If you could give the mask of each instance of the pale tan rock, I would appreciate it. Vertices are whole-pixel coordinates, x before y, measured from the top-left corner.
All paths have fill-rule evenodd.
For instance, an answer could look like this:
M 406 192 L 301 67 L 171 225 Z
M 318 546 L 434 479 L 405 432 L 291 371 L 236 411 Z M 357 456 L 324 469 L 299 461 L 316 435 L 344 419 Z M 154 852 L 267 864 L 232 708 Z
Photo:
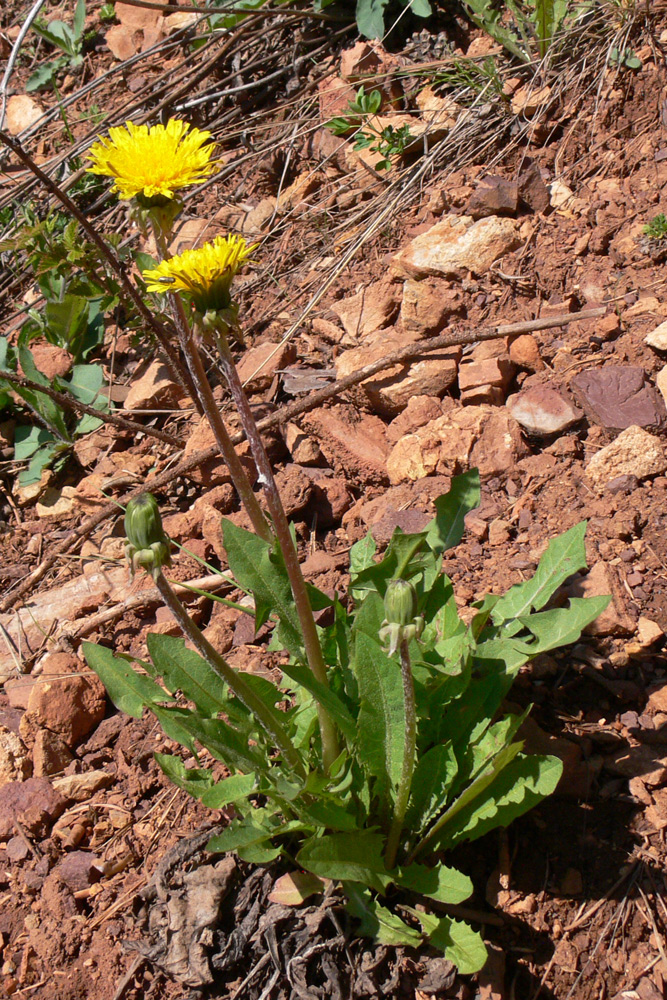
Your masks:
M 71 369 L 73 365 L 72 355 L 64 349 L 48 343 L 38 341 L 31 343 L 30 348 L 36 366 L 50 381 L 57 376 L 64 377 Z
M 632 475 L 641 480 L 649 476 L 661 474 L 667 469 L 667 458 L 660 438 L 647 432 L 643 428 L 633 425 L 620 433 L 614 441 L 597 452 L 590 460 L 585 470 L 588 477 L 598 490 L 603 490 L 605 485 L 612 480 L 622 475 Z
M 195 26 L 201 15 L 194 12 L 182 11 L 178 11 L 164 17 L 164 30 L 167 36 L 181 30 Z
M 511 101 L 511 109 L 514 114 L 520 114 L 526 117 L 532 117 L 543 106 L 547 104 L 551 96 L 551 89 L 548 85 L 537 89 L 529 84 L 516 91 Z
M 543 437 L 562 432 L 580 420 L 584 414 L 572 405 L 564 395 L 548 385 L 532 385 L 507 398 L 506 406 L 508 410 L 521 426 L 530 433 Z
M 60 489 L 48 487 L 36 505 L 36 513 L 39 518 L 46 519 L 64 518 L 73 512 L 77 491 L 75 487 L 65 486 Z
M 652 330 L 644 339 L 644 342 L 657 350 L 663 351 L 667 351 L 667 321 L 665 321 Z
M 555 209 L 563 209 L 567 208 L 574 198 L 574 194 L 572 190 L 560 180 L 555 180 L 549 185 L 550 201 L 551 207 Z
M 449 131 L 455 126 L 462 109 L 461 105 L 448 96 L 438 96 L 429 85 L 418 91 L 415 102 L 421 113 L 421 117 L 425 124 L 438 131 L 444 130 Z
M 332 310 L 340 319 L 349 338 L 354 342 L 358 342 L 388 325 L 398 310 L 401 293 L 400 285 L 392 281 L 383 280 L 367 286 L 355 294 L 333 303 Z
M 423 359 L 415 359 L 385 370 L 361 383 L 361 387 L 375 411 L 386 417 L 394 417 L 404 409 L 413 396 L 441 396 L 455 382 L 461 350 L 458 346 L 426 354 Z M 417 338 L 415 334 L 400 333 L 396 331 L 387 331 L 385 336 L 370 345 L 365 345 L 342 352 L 336 360 L 336 378 L 340 379 L 380 359 Z
M 32 770 L 32 763 L 27 749 L 18 735 L 4 726 L 0 726 L 0 786 L 12 781 L 22 781 L 30 777 Z
M 429 276 L 455 276 L 461 272 L 469 271 L 475 274 L 485 274 L 498 259 L 517 247 L 520 243 L 518 223 L 508 218 L 492 216 L 474 222 L 469 216 L 456 216 L 448 215 L 426 232 L 418 236 L 403 250 L 392 259 L 392 271 L 401 277 L 423 278 Z
M 658 372 L 655 378 L 655 382 L 657 387 L 666 403 L 667 403 L 667 364 Z
M 654 621 L 644 616 L 640 616 L 637 623 L 637 628 L 636 641 L 641 644 L 645 649 L 664 638 L 665 634 L 662 628 Z
M 576 598 L 587 597 L 611 596 L 611 600 L 607 608 L 583 631 L 587 634 L 599 636 L 630 635 L 635 632 L 635 621 L 631 614 L 626 594 L 616 568 L 600 560 L 589 571 L 585 576 L 577 579 L 562 592 L 567 596 Z
M 64 740 L 56 734 L 46 729 L 39 729 L 35 735 L 34 744 L 32 748 L 33 772 L 36 777 L 43 777 L 55 774 L 65 769 L 72 760 L 72 754 Z
M 527 454 L 527 448 L 522 439 L 518 424 L 505 412 L 490 406 L 462 406 L 452 405 L 442 416 L 427 424 L 417 432 L 404 436 L 393 448 L 387 461 L 388 472 L 392 483 L 419 479 L 436 472 L 442 475 L 455 475 L 477 466 L 483 479 L 499 475 L 509 470 L 517 460 Z
M 261 200 L 258 204 L 247 213 L 242 225 L 242 230 L 245 236 L 256 236 L 264 233 L 277 210 L 277 199 L 271 196 Z
M 323 464 L 324 460 L 318 444 L 313 438 L 305 434 L 295 423 L 289 422 L 284 429 L 285 442 L 293 460 L 300 465 L 311 466 L 317 466 Z
M 462 392 L 471 389 L 489 385 L 498 387 L 505 390 L 514 374 L 514 365 L 506 355 L 481 361 L 466 359 L 460 363 L 458 375 L 459 388 Z
M 34 125 L 44 114 L 43 109 L 35 99 L 26 94 L 16 94 L 8 97 L 6 109 L 6 126 L 9 133 L 15 136 Z
M 506 545 L 511 536 L 511 526 L 506 522 L 499 518 L 495 518 L 488 526 L 488 541 L 491 546 L 495 546 Z
M 102 770 L 93 770 L 82 773 L 53 778 L 51 783 L 54 789 L 65 799 L 79 802 L 88 800 L 96 791 L 113 783 L 114 776 Z
M 159 361 L 153 361 L 143 375 L 134 381 L 126 398 L 124 406 L 126 410 L 153 409 L 162 409 L 175 407 L 184 395 L 183 389 L 173 381 L 167 367 Z
M 462 390 L 460 394 L 460 401 L 465 405 L 478 405 L 487 404 L 495 406 L 499 406 L 503 404 L 505 400 L 504 392 L 502 388 L 485 383 L 468 389 Z
M 284 213 L 294 208 L 301 203 L 321 186 L 325 179 L 324 173 L 316 170 L 307 170 L 302 173 L 279 194 L 277 202 L 278 213 Z
M 106 695 L 104 686 L 97 676 L 69 653 L 50 654 L 44 661 L 42 673 L 31 690 L 26 711 L 20 722 L 20 734 L 29 746 L 34 744 L 39 729 L 47 729 L 61 737 L 68 746 L 74 746 L 103 719 L 106 708 Z
M 458 287 L 453 287 L 447 282 L 441 279 L 434 278 L 420 281 L 409 279 L 404 283 L 400 314 L 403 327 L 406 331 L 415 331 L 421 336 L 440 332 L 450 317 L 458 313 L 463 308 L 463 295 Z
M 269 388 L 277 371 L 293 363 L 296 358 L 296 351 L 292 343 L 279 344 L 268 342 L 248 349 L 244 352 L 237 367 L 238 374 L 246 390 L 250 392 L 261 391 Z

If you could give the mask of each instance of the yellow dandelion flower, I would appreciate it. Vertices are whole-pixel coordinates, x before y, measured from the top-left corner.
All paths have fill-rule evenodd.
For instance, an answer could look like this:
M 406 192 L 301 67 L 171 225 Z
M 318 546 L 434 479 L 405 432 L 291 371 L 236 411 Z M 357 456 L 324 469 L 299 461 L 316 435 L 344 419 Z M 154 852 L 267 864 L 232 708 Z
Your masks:
M 122 200 L 128 200 L 140 194 L 149 199 L 158 197 L 173 199 L 175 190 L 204 181 L 216 168 L 216 162 L 211 160 L 213 146 L 207 143 L 211 136 L 210 132 L 197 129 L 178 119 L 170 119 L 167 125 L 136 125 L 129 121 L 122 127 L 110 128 L 108 139 L 102 138 L 91 147 L 87 157 L 92 163 L 87 172 L 114 177 L 114 189 Z
M 248 259 L 258 244 L 248 245 L 243 237 L 231 235 L 224 238 L 220 236 L 198 248 L 186 250 L 181 254 L 162 261 L 157 267 L 143 272 L 143 277 L 150 292 L 184 291 L 190 295 L 198 313 L 218 312 L 232 308 L 231 291 L 232 280 L 240 268 Z

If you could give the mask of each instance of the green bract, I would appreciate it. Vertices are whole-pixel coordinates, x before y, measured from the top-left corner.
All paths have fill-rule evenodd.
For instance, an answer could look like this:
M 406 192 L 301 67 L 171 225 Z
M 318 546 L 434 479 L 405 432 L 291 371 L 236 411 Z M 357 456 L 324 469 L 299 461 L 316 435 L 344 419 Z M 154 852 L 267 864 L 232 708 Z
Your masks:
M 133 573 L 141 566 L 148 572 L 152 572 L 162 567 L 171 565 L 170 547 L 171 543 L 163 528 L 159 508 L 155 497 L 149 493 L 145 493 L 128 502 L 124 522 L 127 541 L 125 548 L 126 557 Z

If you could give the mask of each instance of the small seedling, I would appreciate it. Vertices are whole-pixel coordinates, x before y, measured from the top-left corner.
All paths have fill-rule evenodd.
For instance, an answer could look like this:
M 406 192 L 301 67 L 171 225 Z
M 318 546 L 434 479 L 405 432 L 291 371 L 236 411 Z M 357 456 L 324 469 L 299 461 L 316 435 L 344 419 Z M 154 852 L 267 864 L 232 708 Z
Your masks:
M 362 85 L 357 92 L 354 100 L 348 102 L 349 114 L 331 119 L 326 125 L 334 135 L 344 136 L 356 128 L 354 150 L 368 149 L 379 154 L 383 158 L 374 166 L 378 170 L 389 170 L 392 165 L 391 157 L 401 155 L 414 139 L 407 124 L 396 128 L 391 125 L 381 128 L 375 124 L 372 117 L 379 111 L 382 101 L 381 91 L 374 90 L 367 94 Z
M 643 234 L 652 240 L 662 241 L 667 238 L 667 218 L 664 213 L 660 213 L 653 218 L 650 222 L 643 227 Z
M 85 22 L 85 0 L 77 0 L 72 26 L 60 20 L 54 20 L 45 25 L 37 23 L 32 27 L 36 33 L 55 48 L 62 51 L 62 55 L 41 65 L 28 79 L 26 86 L 27 92 L 43 89 L 52 85 L 61 69 L 67 68 L 71 71 L 77 71 L 83 62 L 84 26 Z

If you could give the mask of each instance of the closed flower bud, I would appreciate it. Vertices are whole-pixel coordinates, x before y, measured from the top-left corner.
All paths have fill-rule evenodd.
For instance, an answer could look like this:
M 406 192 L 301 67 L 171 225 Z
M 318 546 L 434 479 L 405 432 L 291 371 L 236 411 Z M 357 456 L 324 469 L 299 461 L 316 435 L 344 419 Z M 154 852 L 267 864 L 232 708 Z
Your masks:
M 397 579 L 389 582 L 385 593 L 384 604 L 386 620 L 387 624 L 395 624 L 401 626 L 406 626 L 412 623 L 417 613 L 417 595 L 413 586 L 408 581 Z
M 127 505 L 124 524 L 127 539 L 126 554 L 132 570 L 142 567 L 148 572 L 154 572 L 163 566 L 171 565 L 170 547 L 171 543 L 163 528 L 158 505 L 154 496 L 148 492 L 130 501 Z

